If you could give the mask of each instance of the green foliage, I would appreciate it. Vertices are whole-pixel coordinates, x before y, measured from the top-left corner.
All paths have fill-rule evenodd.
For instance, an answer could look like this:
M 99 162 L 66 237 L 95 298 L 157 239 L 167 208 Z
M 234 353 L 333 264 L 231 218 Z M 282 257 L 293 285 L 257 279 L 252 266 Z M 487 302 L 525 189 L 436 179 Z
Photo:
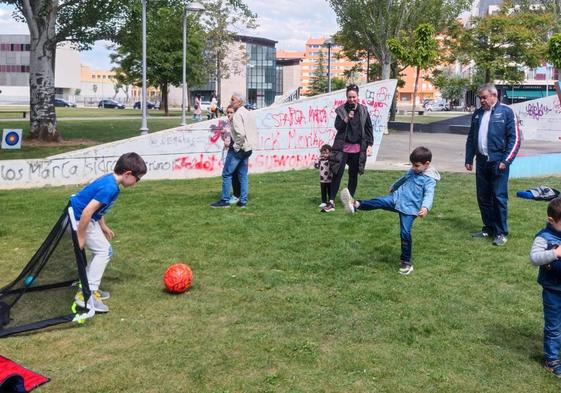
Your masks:
M 466 89 L 470 84 L 469 80 L 453 74 L 434 71 L 433 76 L 429 79 L 433 85 L 439 89 L 443 98 L 446 100 L 453 101 L 462 99 L 464 97 Z
M 333 77 L 331 81 L 331 85 L 332 91 L 339 90 L 346 88 L 347 84 L 347 83 L 344 79 L 336 77 Z
M 388 46 L 388 40 L 392 38 L 400 39 L 401 35 L 409 36 L 421 23 L 428 23 L 434 26 L 437 31 L 441 31 L 448 22 L 455 19 L 461 12 L 471 6 L 471 0 L 375 0 L 329 0 L 330 4 L 337 16 L 340 29 L 336 36 L 337 41 L 349 56 L 356 53 L 360 56 L 365 57 L 366 53 L 371 53 L 382 67 L 381 76 L 386 79 L 390 77 L 390 65 L 395 62 Z
M 547 56 L 548 59 L 558 70 L 561 69 L 561 33 L 555 33 L 550 39 L 548 43 Z
M 316 63 L 314 72 L 311 78 L 311 84 L 309 89 L 308 96 L 312 96 L 320 94 L 326 93 L 328 89 L 328 81 L 326 68 L 325 63 L 325 56 L 323 50 L 320 50 L 318 62 Z
M 429 24 L 420 24 L 415 30 L 411 36 L 403 35 L 400 40 L 393 38 L 388 41 L 388 46 L 400 64 L 407 66 L 416 67 L 422 69 L 427 69 L 437 64 L 439 55 L 438 48 L 438 44 L 435 38 L 435 30 L 433 26 Z
M 512 197 L 509 203 L 511 233 L 506 247 L 493 247 L 489 240 L 471 239 L 468 232 L 481 228 L 473 175 L 444 173 L 436 189 L 435 204 L 427 218 L 416 220 L 413 227 L 415 272 L 410 276 L 399 276 L 399 217 L 387 211 L 362 212 L 350 217 L 340 209 L 325 216 L 318 213 L 319 191 L 317 171 L 291 171 L 273 174 L 250 175 L 250 203 L 248 209 L 210 209 L 206 203 L 216 200 L 220 186 L 220 178 L 174 181 L 141 181 L 137 186 L 124 190 L 105 221 L 117 234 L 112 243 L 115 254 L 104 275 L 102 288 L 111 291 L 110 313 L 96 316 L 82 326 L 65 325 L 1 340 L 2 354 L 52 378 L 40 391 L 47 393 L 151 392 L 174 393 L 197 392 L 318 392 L 551 393 L 559 391 L 559 381 L 542 368 L 543 311 L 539 285 L 535 283 L 536 269 L 528 263 L 528 253 L 534 234 L 544 225 L 546 204 Z M 39 246 L 77 186 L 0 191 L 3 210 L 0 229 L 0 287 L 15 277 Z M 192 289 L 175 297 L 163 291 L 162 274 L 170 264 L 181 261 L 190 265 L 195 275 Z M 365 171 L 357 191 L 361 198 L 385 194 L 401 172 Z M 557 178 L 535 179 L 510 180 L 510 193 L 539 184 L 556 184 Z
M 150 84 L 161 89 L 164 106 L 167 113 L 167 95 L 169 86 L 179 86 L 182 82 L 183 44 L 183 2 L 178 0 L 153 0 L 147 3 L 147 78 Z M 136 81 L 137 85 L 141 85 L 142 59 L 141 20 L 142 7 L 140 1 L 129 8 L 126 22 L 122 26 L 117 35 L 114 51 L 111 55 L 112 62 L 117 65 L 118 82 Z M 203 32 L 195 16 L 190 15 L 188 20 L 187 67 L 187 79 L 188 85 L 199 84 L 205 81 L 205 75 L 203 65 Z
M 522 4 L 515 9 L 512 1 L 506 1 L 497 14 L 473 18 L 469 27 L 457 30 L 458 34 L 454 50 L 468 59 L 472 59 L 485 73 L 485 82 L 490 82 L 497 78 L 512 84 L 520 83 L 525 78 L 518 66 L 538 67 L 546 55 L 547 41 L 547 36 L 554 27 L 554 17 L 552 12 L 547 9 L 534 8 L 527 4 Z

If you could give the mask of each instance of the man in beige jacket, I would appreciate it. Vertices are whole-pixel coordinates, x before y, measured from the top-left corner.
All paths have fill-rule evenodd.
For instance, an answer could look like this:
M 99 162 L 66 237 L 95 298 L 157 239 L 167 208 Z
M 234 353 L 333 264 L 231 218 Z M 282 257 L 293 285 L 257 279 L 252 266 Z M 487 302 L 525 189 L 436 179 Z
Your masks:
M 209 205 L 214 208 L 226 208 L 231 207 L 229 203 L 232 185 L 232 177 L 234 173 L 238 173 L 240 184 L 240 197 L 237 206 L 242 208 L 246 208 L 248 197 L 248 162 L 253 150 L 256 146 L 257 142 L 257 132 L 254 115 L 244 107 L 245 98 L 240 93 L 234 93 L 231 98 L 231 104 L 236 112 L 233 117 L 231 130 L 232 142 L 226 157 L 222 173 L 222 194 L 220 200 Z

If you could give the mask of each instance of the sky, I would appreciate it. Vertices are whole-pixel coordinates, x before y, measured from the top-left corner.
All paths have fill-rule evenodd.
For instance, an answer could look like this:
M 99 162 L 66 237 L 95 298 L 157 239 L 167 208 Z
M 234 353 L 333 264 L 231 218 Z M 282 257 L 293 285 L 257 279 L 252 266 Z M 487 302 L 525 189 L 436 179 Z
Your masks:
M 326 0 L 283 0 L 275 2 L 270 0 L 246 0 L 245 2 L 253 12 L 257 13 L 257 30 L 247 30 L 234 26 L 232 30 L 240 34 L 261 37 L 278 41 L 276 49 L 303 51 L 305 42 L 310 37 L 316 38 L 333 34 L 338 30 L 335 14 Z M 81 53 L 81 62 L 95 69 L 110 69 L 112 66 L 109 59 L 109 52 L 106 48 L 107 42 L 98 41 L 92 50 Z M 29 34 L 26 23 L 17 22 L 12 18 L 13 7 L 5 5 L 0 5 L 0 34 Z

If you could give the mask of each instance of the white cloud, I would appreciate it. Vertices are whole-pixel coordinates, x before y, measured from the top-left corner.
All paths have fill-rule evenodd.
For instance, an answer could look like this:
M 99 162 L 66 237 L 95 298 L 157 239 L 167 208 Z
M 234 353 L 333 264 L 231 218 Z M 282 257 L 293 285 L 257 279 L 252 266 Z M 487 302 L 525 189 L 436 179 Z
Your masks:
M 29 34 L 29 30 L 26 23 L 19 22 L 15 21 L 13 17 L 13 13 L 15 8 L 10 6 L 2 5 L 0 8 L 0 34 Z
M 326 0 L 309 0 L 305 1 L 299 0 L 279 1 L 273 4 L 267 0 L 245 0 L 249 7 L 258 15 L 257 22 L 259 27 L 254 30 L 240 29 L 240 33 L 271 39 L 278 41 L 277 48 L 288 50 L 304 50 L 305 41 L 311 37 L 317 38 L 333 34 L 338 30 L 336 16 Z

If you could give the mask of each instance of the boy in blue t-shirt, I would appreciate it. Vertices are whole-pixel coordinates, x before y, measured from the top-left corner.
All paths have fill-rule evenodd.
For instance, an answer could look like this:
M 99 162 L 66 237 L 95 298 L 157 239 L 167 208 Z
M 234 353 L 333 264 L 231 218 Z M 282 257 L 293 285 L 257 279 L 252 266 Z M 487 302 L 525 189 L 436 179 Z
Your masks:
M 115 202 L 120 192 L 119 186 L 128 187 L 135 185 L 147 171 L 146 162 L 136 153 L 132 152 L 121 155 L 114 168 L 114 172 L 102 176 L 87 185 L 76 194 L 70 197 L 70 202 L 77 224 L 77 235 L 80 249 L 87 247 L 91 254 L 87 264 L 86 271 L 90 290 L 94 300 L 94 308 L 96 312 L 104 313 L 109 311 L 109 307 L 102 302 L 109 297 L 109 293 L 98 289 L 106 266 L 112 255 L 112 249 L 109 242 L 114 237 L 114 233 L 106 224 L 103 217 L 111 208 Z M 78 306 L 85 307 L 82 291 L 76 295 L 75 301 Z

